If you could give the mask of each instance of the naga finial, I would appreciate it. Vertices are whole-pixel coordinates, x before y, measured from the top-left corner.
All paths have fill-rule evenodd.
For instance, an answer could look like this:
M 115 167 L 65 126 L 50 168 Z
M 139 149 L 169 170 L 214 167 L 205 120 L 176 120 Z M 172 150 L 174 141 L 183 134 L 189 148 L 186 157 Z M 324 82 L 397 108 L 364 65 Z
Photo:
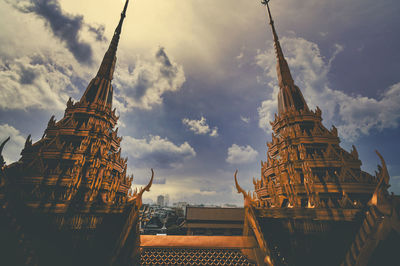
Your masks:
M 387 204 L 388 196 L 388 190 L 387 190 L 390 186 L 389 181 L 390 177 L 388 172 L 387 167 L 382 155 L 377 151 L 376 152 L 379 157 L 381 161 L 382 166 L 378 166 L 378 170 L 380 171 L 376 174 L 377 180 L 378 178 L 378 183 L 374 192 L 369 202 L 369 204 L 377 206 L 379 210 L 383 213 L 387 214 L 391 212 L 390 207 L 388 210 L 386 202 Z
M 136 204 L 138 207 L 139 209 L 142 204 L 142 196 L 145 191 L 150 191 L 150 189 L 152 185 L 154 178 L 154 172 L 152 168 L 151 170 L 152 174 L 151 178 L 149 182 L 143 189 L 143 187 L 139 190 L 141 191 L 137 193 L 137 188 L 135 188 L 134 195 L 132 196 L 135 196 L 131 199 L 129 200 L 135 200 L 136 198 Z
M 245 190 L 241 188 L 237 180 L 237 176 L 238 170 L 236 170 L 234 175 L 236 190 L 237 188 L 237 193 L 242 193 L 244 198 L 244 206 L 247 207 L 251 206 L 251 205 L 253 201 L 251 197 L 250 193 L 246 192 Z
M 3 159 L 2 152 L 5 145 L 10 139 L 10 137 L 9 137 L 1 143 L 0 148 L 0 167 L 3 167 L 5 164 L 4 157 Z
M 150 180 L 147 186 L 143 188 L 141 188 L 139 193 L 138 194 L 139 197 L 141 197 L 144 192 L 147 191 L 149 192 L 152 185 L 152 184 L 154 177 L 154 172 L 152 168 L 151 169 L 152 175 Z
M 265 0 L 261 1 L 261 4 L 265 5 L 267 7 L 268 15 L 269 15 L 270 23 L 272 26 L 273 27 L 274 21 L 273 21 L 271 13 L 269 6 L 269 4 L 270 0 Z M 274 36 L 275 38 L 275 35 L 277 39 L 277 36 L 275 32 L 275 29 L 273 28 Z
M 380 158 L 382 166 L 378 174 L 378 175 L 382 181 L 384 181 L 386 185 L 389 185 L 389 180 L 390 178 L 385 161 L 383 158 L 383 157 L 377 150 L 375 151 L 379 158 Z

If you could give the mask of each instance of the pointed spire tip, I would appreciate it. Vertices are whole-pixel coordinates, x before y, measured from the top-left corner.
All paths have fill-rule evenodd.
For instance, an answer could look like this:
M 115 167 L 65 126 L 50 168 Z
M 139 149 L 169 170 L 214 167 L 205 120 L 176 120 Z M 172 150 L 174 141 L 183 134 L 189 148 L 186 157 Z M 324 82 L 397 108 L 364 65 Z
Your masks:
M 295 85 L 288 65 L 283 53 L 278 36 L 277 34 L 269 5 L 270 0 L 263 0 L 261 3 L 266 6 L 272 31 L 274 41 L 275 51 L 277 59 L 277 73 L 280 90 L 278 97 L 278 113 L 280 114 L 290 109 L 290 107 L 295 107 L 295 109 L 300 110 L 305 108 L 308 109 L 307 105 L 305 101 L 299 88 Z

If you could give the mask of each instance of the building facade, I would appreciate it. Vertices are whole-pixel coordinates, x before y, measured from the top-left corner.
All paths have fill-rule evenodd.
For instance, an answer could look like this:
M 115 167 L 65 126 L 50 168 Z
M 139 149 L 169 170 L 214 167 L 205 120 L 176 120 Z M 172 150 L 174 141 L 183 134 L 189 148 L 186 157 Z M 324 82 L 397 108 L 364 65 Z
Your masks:
M 244 208 L 232 208 L 210 207 L 197 207 L 187 206 L 186 209 L 184 222 L 181 226 L 186 232 L 187 235 L 207 235 L 213 236 L 221 235 L 219 236 L 227 235 L 225 236 L 242 235 L 243 230 L 244 212 Z
M 163 195 L 159 195 L 158 197 L 157 195 L 157 205 L 161 206 L 162 208 L 164 206 L 165 202 L 164 201 L 165 199 Z

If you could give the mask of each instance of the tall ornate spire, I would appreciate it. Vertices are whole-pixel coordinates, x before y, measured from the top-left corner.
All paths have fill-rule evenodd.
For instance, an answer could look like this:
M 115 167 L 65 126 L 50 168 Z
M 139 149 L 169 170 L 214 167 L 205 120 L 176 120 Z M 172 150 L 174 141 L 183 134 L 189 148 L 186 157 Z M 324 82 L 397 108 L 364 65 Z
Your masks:
M 290 107 L 294 107 L 296 110 L 309 109 L 300 90 L 294 83 L 289 67 L 283 53 L 279 40 L 278 36 L 276 32 L 269 6 L 269 0 L 265 0 L 260 3 L 266 5 L 272 30 L 274 41 L 275 50 L 277 58 L 277 71 L 278 79 L 280 90 L 278 96 L 278 111 L 279 115 L 287 111 Z
M 109 80 L 112 80 L 115 66 L 116 58 L 116 53 L 120 37 L 123 22 L 125 18 L 126 14 L 127 7 L 130 0 L 126 0 L 124 8 L 118 25 L 115 30 L 112 40 L 108 49 L 104 57 L 97 75 L 99 77 L 105 78 Z
M 113 89 L 111 83 L 111 79 L 112 81 L 116 62 L 116 54 L 120 37 L 123 22 L 126 16 L 126 11 L 128 6 L 129 0 L 126 0 L 123 11 L 122 11 L 120 20 L 116 28 L 112 39 L 108 49 L 105 54 L 97 74 L 95 78 L 91 81 L 82 97 L 81 101 L 83 100 L 89 102 L 97 102 L 111 107 Z

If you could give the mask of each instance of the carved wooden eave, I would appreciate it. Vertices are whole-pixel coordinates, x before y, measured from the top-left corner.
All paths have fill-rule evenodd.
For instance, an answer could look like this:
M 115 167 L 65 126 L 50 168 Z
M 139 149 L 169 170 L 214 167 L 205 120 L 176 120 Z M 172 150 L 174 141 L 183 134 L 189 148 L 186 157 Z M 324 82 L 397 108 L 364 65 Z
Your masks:
M 237 177 L 238 170 L 236 170 L 234 176 L 235 186 L 237 190 L 237 193 L 242 194 L 244 198 L 245 217 L 244 224 L 243 232 L 243 236 L 254 236 L 257 241 L 258 245 L 258 249 L 256 253 L 257 265 L 275 265 L 274 260 L 271 254 L 270 248 L 264 238 L 263 234 L 259 225 L 252 206 L 256 205 L 256 200 L 252 197 L 250 193 L 241 188 L 238 182 Z
M 2 155 L 2 154 L 4 147 L 6 144 L 10 139 L 10 137 L 7 138 L 1 143 L 0 148 L 0 167 L 1 171 L 4 165 L 5 165 L 5 161 L 3 156 Z
M 133 258 L 139 254 L 132 254 L 132 251 L 124 247 L 129 236 L 135 224 L 137 227 L 139 216 L 139 210 L 142 204 L 142 196 L 145 191 L 150 191 L 154 178 L 154 172 L 151 168 L 152 175 L 148 184 L 143 188 L 141 188 L 139 193 L 135 192 L 133 196 L 128 199 L 128 204 L 131 209 L 129 213 L 128 217 L 119 235 L 119 237 L 113 250 L 111 258 L 109 262 L 110 265 L 114 265 L 117 262 L 118 258 L 122 252 L 129 252 L 129 256 L 131 257 L 131 261 L 135 259 Z M 137 234 L 136 239 L 138 245 L 140 242 L 139 236 Z
M 354 265 L 360 266 L 369 264 L 371 258 L 378 246 L 389 238 L 389 236 L 395 232 L 400 236 L 400 198 L 389 194 L 388 190 L 390 177 L 383 157 L 377 152 L 376 152 L 380 159 L 382 166 L 378 166 L 378 171 L 376 176 L 379 181 L 373 194 L 368 203 L 368 207 L 364 212 L 364 219 L 358 232 L 353 242 L 349 248 L 341 265 L 351 266 Z

